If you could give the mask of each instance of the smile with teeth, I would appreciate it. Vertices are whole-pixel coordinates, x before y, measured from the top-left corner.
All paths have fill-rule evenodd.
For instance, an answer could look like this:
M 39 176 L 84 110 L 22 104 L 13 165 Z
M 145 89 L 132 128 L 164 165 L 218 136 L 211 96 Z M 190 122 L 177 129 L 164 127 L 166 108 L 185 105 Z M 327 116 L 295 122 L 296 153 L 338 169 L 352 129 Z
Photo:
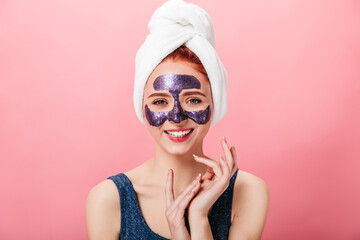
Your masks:
M 190 130 L 178 131 L 165 131 L 167 134 L 173 137 L 180 138 L 184 137 L 190 133 L 190 131 L 191 133 L 193 129 L 188 129 Z

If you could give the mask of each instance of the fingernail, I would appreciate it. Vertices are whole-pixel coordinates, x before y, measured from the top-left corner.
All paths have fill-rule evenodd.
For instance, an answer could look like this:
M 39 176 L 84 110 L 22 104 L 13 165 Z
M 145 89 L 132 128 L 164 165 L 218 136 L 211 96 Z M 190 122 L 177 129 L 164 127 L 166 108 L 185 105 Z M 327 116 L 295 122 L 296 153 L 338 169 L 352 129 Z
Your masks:
M 198 158 L 198 156 L 194 154 L 193 153 L 193 157 Z
M 201 174 L 200 172 L 196 179 L 199 180 L 201 176 Z

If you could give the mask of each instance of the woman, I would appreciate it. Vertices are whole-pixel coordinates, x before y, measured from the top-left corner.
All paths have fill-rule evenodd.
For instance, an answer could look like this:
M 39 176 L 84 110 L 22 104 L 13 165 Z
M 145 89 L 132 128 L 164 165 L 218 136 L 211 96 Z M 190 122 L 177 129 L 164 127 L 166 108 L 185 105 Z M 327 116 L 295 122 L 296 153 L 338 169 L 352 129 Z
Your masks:
M 237 156 L 234 146 L 229 146 L 225 138 L 221 139 L 220 144 L 223 154 L 218 158 L 210 158 L 203 153 L 203 139 L 212 125 L 219 121 L 226 111 L 226 90 L 227 82 L 226 73 L 214 49 L 214 40 L 212 23 L 206 12 L 195 5 L 186 3 L 180 0 L 170 0 L 155 12 L 149 24 L 150 34 L 137 53 L 134 98 L 135 107 L 139 118 L 147 127 L 155 142 L 155 156 L 143 164 L 130 171 L 112 176 L 95 186 L 89 193 L 87 201 L 87 225 L 89 239 L 260 239 L 266 218 L 268 205 L 268 190 L 264 181 L 253 175 L 239 170 L 237 166 Z

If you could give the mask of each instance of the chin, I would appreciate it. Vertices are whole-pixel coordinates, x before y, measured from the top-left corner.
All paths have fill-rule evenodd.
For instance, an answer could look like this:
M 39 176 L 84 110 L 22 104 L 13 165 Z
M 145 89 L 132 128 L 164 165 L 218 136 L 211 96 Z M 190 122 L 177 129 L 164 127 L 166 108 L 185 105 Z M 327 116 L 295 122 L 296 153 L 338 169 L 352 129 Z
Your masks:
M 165 151 L 172 155 L 176 155 L 178 156 L 185 155 L 190 153 L 191 154 L 193 153 L 192 148 L 192 146 L 178 146 L 175 145 L 171 146 L 164 146 Z

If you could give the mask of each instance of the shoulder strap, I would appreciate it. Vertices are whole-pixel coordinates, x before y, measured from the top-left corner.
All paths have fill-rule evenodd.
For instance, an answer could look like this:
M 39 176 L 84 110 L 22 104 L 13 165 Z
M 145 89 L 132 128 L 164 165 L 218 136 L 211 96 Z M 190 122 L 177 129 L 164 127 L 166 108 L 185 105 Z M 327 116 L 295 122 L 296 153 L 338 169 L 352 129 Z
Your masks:
M 227 188 L 217 200 L 214 204 L 211 211 L 209 215 L 209 221 L 214 238 L 215 239 L 227 239 L 229 228 L 231 224 L 231 213 L 232 207 L 233 193 L 234 185 L 238 171 L 238 168 L 230 179 L 229 184 Z
M 134 223 L 138 222 L 141 217 L 137 211 L 136 212 L 137 206 L 137 200 L 135 192 L 133 188 L 132 184 L 126 175 L 122 173 L 108 177 L 110 179 L 114 182 L 118 190 L 119 194 L 120 201 L 121 219 L 121 228 L 120 237 L 124 234 L 125 229 L 129 229 L 134 226 Z

